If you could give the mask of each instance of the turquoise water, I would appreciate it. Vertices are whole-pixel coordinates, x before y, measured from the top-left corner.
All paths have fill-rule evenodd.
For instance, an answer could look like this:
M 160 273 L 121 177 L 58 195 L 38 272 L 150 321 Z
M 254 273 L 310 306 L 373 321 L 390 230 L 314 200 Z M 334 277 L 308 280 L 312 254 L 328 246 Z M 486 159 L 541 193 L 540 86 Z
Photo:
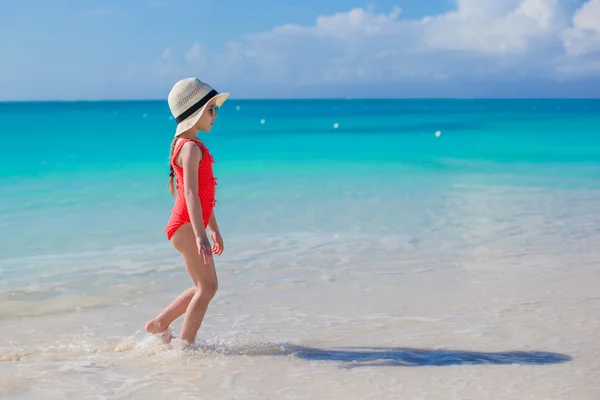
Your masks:
M 225 232 L 237 233 L 353 230 L 373 233 L 390 231 L 418 237 L 436 222 L 422 212 L 443 207 L 439 201 L 459 184 L 477 186 L 482 190 L 500 186 L 558 189 L 597 189 L 600 184 L 600 100 L 339 100 L 253 101 L 232 99 L 226 103 L 212 132 L 201 137 L 216 156 L 215 172 L 219 178 L 217 214 Z M 12 258 L 108 249 L 118 245 L 164 243 L 163 231 L 172 201 L 166 189 L 168 152 L 174 126 L 166 102 L 157 101 L 0 103 L 0 227 L 0 258 Z
M 443 200 L 462 184 L 465 191 L 483 192 L 505 187 L 542 188 L 549 191 L 576 189 L 597 189 L 600 184 L 600 100 L 343 100 L 253 101 L 232 99 L 226 103 L 212 132 L 201 137 L 216 156 L 215 173 L 219 179 L 217 215 L 225 233 L 239 236 L 261 233 L 330 232 L 349 231 L 375 234 L 391 233 L 420 238 L 427 235 L 447 206 Z M 172 201 L 166 189 L 169 147 L 174 125 L 165 101 L 141 101 L 137 102 L 86 102 L 4 103 L 0 105 L 0 199 L 0 258 L 9 259 L 44 255 L 110 250 L 116 246 L 165 244 L 162 228 L 167 221 Z

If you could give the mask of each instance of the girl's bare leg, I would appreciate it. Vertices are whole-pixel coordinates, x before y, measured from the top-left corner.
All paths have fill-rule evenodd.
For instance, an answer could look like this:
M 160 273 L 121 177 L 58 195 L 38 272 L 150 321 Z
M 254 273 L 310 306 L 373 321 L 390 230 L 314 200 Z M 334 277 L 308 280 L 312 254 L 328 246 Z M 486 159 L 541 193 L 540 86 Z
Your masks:
M 167 329 L 171 322 L 184 313 L 185 315 L 180 338 L 191 344 L 194 342 L 207 310 L 209 304 L 218 289 L 218 281 L 213 260 L 205 265 L 203 257 L 199 254 L 192 226 L 188 223 L 179 228 L 171 239 L 172 244 L 182 255 L 187 270 L 195 286 L 181 293 L 166 310 L 154 320 L 147 323 L 147 329 L 162 332 Z
M 195 293 L 195 288 L 193 287 L 187 289 L 177 296 L 169 306 L 155 318 L 147 323 L 145 326 L 146 331 L 152 334 L 159 334 L 165 332 L 169 327 L 171 323 L 185 313 L 186 310 Z
M 177 230 L 182 234 L 177 237 L 173 236 L 173 244 L 182 254 L 186 268 L 194 284 L 194 294 L 186 310 L 181 333 L 180 338 L 186 341 L 190 344 L 194 342 L 198 331 L 201 325 L 210 302 L 216 294 L 218 287 L 218 281 L 213 260 L 212 258 L 209 264 L 205 264 L 203 257 L 199 254 L 194 234 L 190 223 Z

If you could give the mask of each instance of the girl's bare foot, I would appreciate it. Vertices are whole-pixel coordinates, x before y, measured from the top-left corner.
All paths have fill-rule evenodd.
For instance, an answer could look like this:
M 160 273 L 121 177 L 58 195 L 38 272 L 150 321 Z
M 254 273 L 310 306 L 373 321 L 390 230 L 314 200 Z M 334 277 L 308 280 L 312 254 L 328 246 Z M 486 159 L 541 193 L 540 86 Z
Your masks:
M 166 343 L 170 343 L 170 342 L 174 337 L 170 331 L 169 326 L 165 326 L 163 322 L 157 319 L 150 320 L 145 326 L 145 330 L 149 333 L 157 336 Z

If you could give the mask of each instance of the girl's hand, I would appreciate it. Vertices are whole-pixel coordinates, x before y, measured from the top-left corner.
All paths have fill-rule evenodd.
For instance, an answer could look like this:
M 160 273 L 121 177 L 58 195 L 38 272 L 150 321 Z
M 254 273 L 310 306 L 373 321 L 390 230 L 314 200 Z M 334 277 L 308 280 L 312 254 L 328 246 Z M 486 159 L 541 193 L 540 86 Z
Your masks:
M 212 258 L 212 254 L 211 250 L 210 243 L 207 236 L 206 238 L 205 234 L 203 237 L 197 238 L 197 246 L 199 255 L 203 257 L 205 265 L 206 264 L 210 263 L 210 262 Z
M 211 239 L 213 243 L 212 250 L 212 252 L 218 255 L 221 255 L 224 249 L 223 240 L 219 231 L 210 231 Z

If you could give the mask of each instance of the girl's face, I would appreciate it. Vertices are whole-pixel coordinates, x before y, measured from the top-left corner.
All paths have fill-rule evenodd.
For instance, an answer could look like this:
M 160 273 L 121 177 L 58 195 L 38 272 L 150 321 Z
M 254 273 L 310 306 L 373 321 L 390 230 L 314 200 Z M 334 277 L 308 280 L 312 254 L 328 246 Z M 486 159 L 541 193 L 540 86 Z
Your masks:
M 213 125 L 216 118 L 217 118 L 218 108 L 216 105 L 216 99 L 212 99 L 207 105 L 206 108 L 201 117 L 196 123 L 195 128 L 200 131 L 209 132 Z

